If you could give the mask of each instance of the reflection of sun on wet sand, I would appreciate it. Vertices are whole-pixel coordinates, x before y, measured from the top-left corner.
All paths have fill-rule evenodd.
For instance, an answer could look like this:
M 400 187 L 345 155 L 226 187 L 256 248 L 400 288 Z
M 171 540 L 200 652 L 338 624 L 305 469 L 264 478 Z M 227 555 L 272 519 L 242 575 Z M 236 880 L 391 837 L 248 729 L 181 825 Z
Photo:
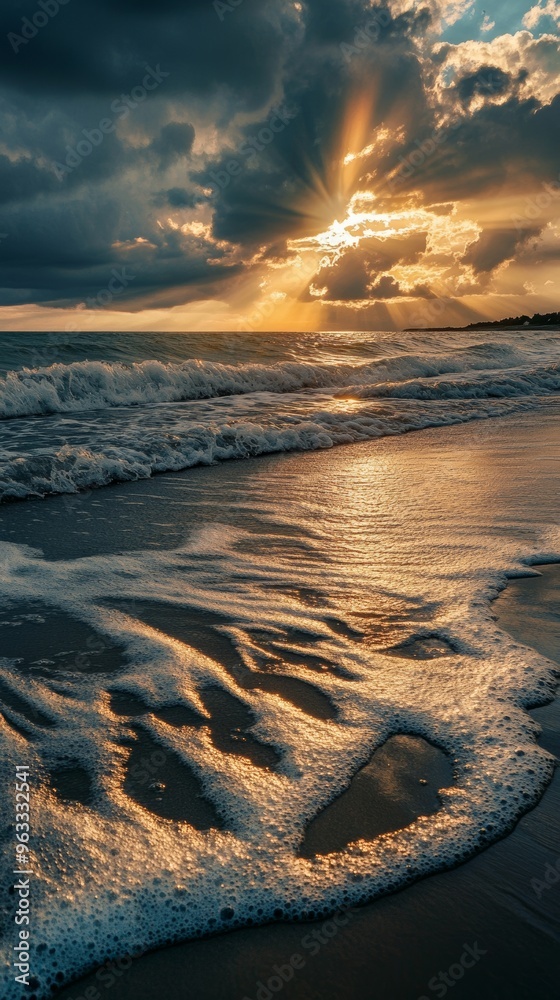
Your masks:
M 511 835 L 456 870 L 432 877 L 352 913 L 347 926 L 342 923 L 334 936 L 324 923 L 301 925 L 280 924 L 244 930 L 143 955 L 104 969 L 102 983 L 111 981 L 120 1000 L 152 1000 L 163 995 L 170 1000 L 240 1000 L 255 997 L 259 982 L 265 985 L 261 995 L 268 996 L 266 982 L 297 953 L 304 963 L 281 991 L 285 1000 L 370 1000 L 406 1000 L 421 993 L 439 969 L 457 969 L 466 945 L 479 957 L 462 981 L 454 980 L 454 998 L 490 1000 L 530 1000 L 534 995 L 534 976 L 539 969 L 539 1000 L 552 1000 L 556 990 L 557 945 L 555 928 L 560 920 L 560 887 L 545 880 L 560 858 L 557 816 L 560 805 L 560 778 L 558 773 L 537 808 L 522 820 Z M 368 837 L 411 821 L 422 808 L 429 812 L 437 808 L 437 789 L 451 781 L 451 766 L 443 754 L 419 737 L 394 737 L 375 753 L 370 764 L 355 777 L 350 787 L 309 826 L 302 854 L 310 856 L 325 849 L 336 850 L 353 838 Z M 537 567 L 540 575 L 511 580 L 493 606 L 500 625 L 519 641 L 560 662 L 560 564 Z M 531 713 L 543 727 L 541 744 L 560 756 L 560 704 L 556 701 Z M 60 1000 L 76 1000 L 95 988 L 106 994 L 95 974 L 60 993 Z M 313 950 L 309 941 L 327 942 Z

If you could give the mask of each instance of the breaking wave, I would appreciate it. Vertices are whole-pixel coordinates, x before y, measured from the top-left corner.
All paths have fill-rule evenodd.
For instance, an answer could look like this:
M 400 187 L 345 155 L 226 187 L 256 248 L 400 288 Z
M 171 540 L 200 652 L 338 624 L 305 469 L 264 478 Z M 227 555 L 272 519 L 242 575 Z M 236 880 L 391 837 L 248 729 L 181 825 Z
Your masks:
M 489 343 L 475 346 L 441 355 L 408 355 L 380 360 L 362 365 L 331 365 L 289 361 L 271 365 L 255 364 L 233 365 L 197 360 L 189 360 L 179 364 L 150 361 L 127 364 L 102 361 L 83 361 L 8 372 L 0 384 L 0 417 L 5 418 L 71 412 L 111 407 L 185 401 L 266 391 L 277 393 L 293 392 L 305 389 L 377 384 L 389 381 L 397 382 L 413 378 L 430 377 L 456 372 L 501 368 L 520 362 L 519 352 L 506 345 Z

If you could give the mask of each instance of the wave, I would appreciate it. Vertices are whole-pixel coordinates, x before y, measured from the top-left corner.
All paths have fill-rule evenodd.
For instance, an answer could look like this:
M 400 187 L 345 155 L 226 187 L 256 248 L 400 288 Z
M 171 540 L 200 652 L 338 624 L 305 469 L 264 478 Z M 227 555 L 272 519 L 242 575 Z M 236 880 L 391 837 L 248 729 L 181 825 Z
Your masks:
M 286 409 L 262 421 L 242 415 L 221 422 L 195 423 L 177 417 L 169 431 L 164 425 L 127 427 L 116 433 L 113 425 L 105 436 L 100 432 L 92 437 L 90 446 L 67 444 L 59 448 L 40 448 L 29 454 L 14 458 L 5 453 L 0 466 L 0 499 L 38 497 L 54 493 L 73 493 L 83 489 L 103 486 L 116 481 L 129 481 L 148 478 L 155 473 L 183 470 L 194 466 L 295 450 L 310 451 L 433 427 L 446 426 L 505 415 L 534 406 L 530 399 L 485 401 L 480 400 L 420 402 L 403 400 L 394 404 L 380 403 L 359 408 L 324 410 L 307 415 Z
M 346 388 L 343 393 L 337 393 L 338 398 L 389 398 L 431 400 L 506 398 L 546 394 L 560 391 L 560 362 L 523 371 L 498 373 L 490 378 L 481 375 L 470 378 L 458 378 L 439 381 L 411 380 L 401 383 L 390 382 L 365 386 L 357 385 Z
M 447 354 L 407 354 L 358 365 L 344 364 L 317 364 L 306 362 L 287 361 L 272 365 L 256 364 L 232 365 L 192 359 L 178 364 L 152 360 L 127 364 L 102 361 L 83 361 L 9 372 L 0 383 L 0 419 L 72 412 L 113 407 L 195 400 L 265 391 L 283 393 L 306 389 L 349 386 L 363 386 L 479 370 L 501 369 L 523 363 L 524 356 L 509 345 L 487 343 L 452 351 Z

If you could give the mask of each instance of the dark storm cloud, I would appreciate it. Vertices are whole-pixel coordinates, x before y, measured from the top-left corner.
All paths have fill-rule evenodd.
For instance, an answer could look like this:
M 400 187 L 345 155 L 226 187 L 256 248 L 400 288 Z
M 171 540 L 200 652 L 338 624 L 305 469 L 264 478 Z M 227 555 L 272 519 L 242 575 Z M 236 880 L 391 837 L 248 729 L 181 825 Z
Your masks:
M 421 71 L 406 34 L 411 24 L 402 19 L 401 29 L 384 8 L 378 41 L 348 63 L 340 47 L 350 42 L 371 11 L 363 0 L 310 0 L 301 21 L 291 3 L 245 0 L 221 21 L 210 2 L 182 4 L 164 0 L 160 4 L 85 1 L 62 5 L 48 23 L 22 42 L 6 40 L 5 57 L 0 63 L 0 81 L 5 80 L 10 122 L 20 118 L 25 124 L 10 137 L 14 148 L 23 142 L 24 152 L 2 163 L 4 199 L 19 206 L 2 227 L 12 233 L 11 274 L 0 274 L 2 285 L 14 280 L 13 268 L 24 268 L 15 284 L 36 287 L 54 274 L 49 261 L 71 245 L 62 221 L 66 212 L 81 214 L 72 200 L 80 191 L 84 212 L 90 211 L 91 186 L 102 185 L 96 208 L 96 255 L 108 230 L 104 253 L 107 266 L 113 262 L 112 242 L 141 235 L 157 243 L 156 255 L 164 254 L 147 212 L 142 226 L 135 190 L 127 190 L 123 174 L 140 166 L 149 185 L 149 172 L 163 173 L 192 155 L 194 132 L 192 125 L 164 118 L 153 131 L 148 145 L 129 144 L 113 126 L 123 114 L 112 109 L 129 106 L 149 67 L 165 75 L 161 90 L 149 96 L 150 113 L 169 117 L 166 101 L 197 102 L 198 109 L 219 107 L 219 128 L 225 129 L 233 114 L 262 106 L 263 115 L 236 132 L 233 148 L 223 131 L 224 152 L 203 167 L 185 169 L 182 182 L 163 187 L 154 177 L 146 205 L 187 210 L 204 202 L 203 186 L 215 190 L 211 202 L 214 238 L 251 247 L 316 229 L 317 220 L 345 211 L 345 201 L 331 180 L 341 124 L 348 112 L 348 95 L 367 83 L 372 68 L 382 80 L 372 128 L 395 102 L 411 94 L 421 103 Z M 49 219 L 50 248 L 38 239 L 35 252 L 36 277 L 23 264 L 19 248 L 27 243 L 39 197 L 48 198 L 39 215 Z M 0 14 L 0 33 L 19 32 L 23 19 L 37 10 L 8 0 Z M 221 188 L 212 178 L 221 177 L 233 158 L 241 167 Z M 136 233 L 122 221 L 131 216 L 139 219 Z M 107 207 L 113 200 L 125 199 L 117 213 Z M 272 93 L 279 95 L 279 108 L 270 110 Z M 110 131 L 96 141 L 102 120 Z M 135 128 L 134 111 L 128 112 L 127 123 Z M 100 216 L 110 210 L 109 226 Z M 39 99 L 34 113 L 31 106 L 36 94 Z M 208 248 L 208 257 L 216 257 L 215 248 Z M 193 270 L 186 266 L 186 281 Z
M 4 155 L 0 155 L 0 204 L 32 198 L 37 194 L 56 190 L 56 180 L 51 173 L 40 169 L 30 157 L 21 157 L 14 162 Z
M 194 208 L 201 203 L 201 197 L 195 192 L 179 187 L 175 187 L 161 192 L 154 196 L 154 203 L 160 205 L 166 205 L 172 208 Z
M 466 74 L 457 81 L 456 88 L 459 99 L 463 102 L 469 102 L 474 96 L 490 96 L 501 95 L 507 92 L 512 82 L 511 74 L 504 72 L 501 68 L 487 65 L 481 67 L 474 73 Z
M 460 122 L 459 126 L 442 132 L 442 137 L 446 140 L 438 145 L 435 151 L 425 156 L 418 170 L 411 169 L 408 177 L 402 176 L 398 191 L 420 188 L 431 200 L 462 200 L 477 196 L 491 195 L 508 187 L 512 191 L 522 191 L 527 183 L 553 181 L 558 175 L 557 137 L 560 129 L 560 94 L 549 104 L 541 106 L 535 98 L 521 99 L 513 97 L 501 104 L 488 103 Z M 406 160 L 418 147 L 411 142 L 400 155 Z M 399 159 L 394 154 L 386 163 L 387 169 L 398 166 Z
M 215 188 L 214 225 L 217 238 L 234 240 L 240 238 L 255 244 L 288 236 L 316 232 L 324 223 L 345 214 L 349 192 L 340 191 L 338 180 L 339 161 L 346 151 L 340 148 L 340 137 L 344 124 L 356 113 L 355 104 L 363 94 L 373 90 L 368 127 L 369 135 L 396 109 L 404 109 L 408 118 L 421 122 L 430 115 L 423 87 L 420 63 L 407 38 L 401 37 L 398 45 L 387 31 L 379 42 L 360 53 L 349 63 L 343 57 L 340 44 L 315 49 L 310 41 L 301 51 L 285 85 L 284 111 L 292 118 L 270 143 L 261 143 L 256 155 L 248 156 L 249 144 L 269 125 L 269 116 L 246 128 L 238 146 L 224 152 L 199 175 L 200 182 Z M 220 185 L 216 183 L 216 176 L 223 179 L 232 156 L 241 166 L 241 171 Z
M 324 298 L 331 301 L 342 301 L 361 300 L 368 297 L 368 286 L 371 279 L 363 255 L 354 253 L 350 250 L 335 267 L 320 271 L 313 283 L 317 287 L 327 289 Z
M 3 57 L 0 61 L 0 79 L 32 92 L 39 90 L 65 96 L 70 86 L 75 93 L 117 96 L 137 85 L 143 66 L 160 64 L 170 73 L 170 89 L 179 94 L 186 91 L 206 96 L 220 86 L 230 87 L 238 100 L 250 107 L 258 106 L 270 93 L 276 81 L 284 48 L 282 31 L 289 35 L 289 20 L 269 15 L 279 6 L 271 0 L 245 0 L 225 25 L 221 23 L 210 0 L 161 0 L 157 3 L 132 0 L 68 0 L 48 22 L 33 33 L 34 25 L 27 29 L 27 39 L 22 33 L 23 18 L 30 20 L 40 8 L 34 1 L 3 0 L 0 16 L 0 37 L 3 41 Z M 22 44 L 9 37 L 15 34 L 24 40 Z
M 165 169 L 177 160 L 190 155 L 194 143 L 195 131 L 192 125 L 187 123 L 171 122 L 163 127 L 158 135 L 152 142 L 150 146 L 150 152 L 154 153 L 159 161 L 160 169 Z
M 383 275 L 376 280 L 371 287 L 370 294 L 372 299 L 380 300 L 398 297 L 402 294 L 400 284 L 391 275 Z
M 82 199 L 67 200 L 53 204 L 37 204 L 32 215 L 23 207 L 15 206 L 1 216 L 9 238 L 0 242 L 0 292 L 5 304 L 20 304 L 31 300 L 55 305 L 81 302 L 95 297 L 108 286 L 116 270 L 120 274 L 125 267 L 126 283 L 111 306 L 117 308 L 126 302 L 128 308 L 135 308 L 135 302 L 151 291 L 157 290 L 163 303 L 176 305 L 193 297 L 184 287 L 190 284 L 197 287 L 218 281 L 226 275 L 233 276 L 240 268 L 226 259 L 225 253 L 201 236 L 173 231 L 159 232 L 154 243 L 121 242 L 118 238 L 126 224 L 124 219 L 127 209 L 117 201 L 87 196 Z M 215 260 L 211 269 L 207 262 L 210 255 Z M 167 288 L 169 293 L 166 299 L 160 292 Z
M 117 237 L 122 209 L 116 201 L 106 198 L 101 201 L 91 197 L 80 200 L 70 198 L 52 203 L 44 200 L 36 205 L 33 213 L 28 212 L 26 206 L 14 205 L 2 213 L 3 224 L 9 234 L 9 240 L 0 245 L 0 260 L 4 269 L 54 267 L 67 267 L 78 271 L 82 268 L 103 263 L 107 256 L 107 248 Z

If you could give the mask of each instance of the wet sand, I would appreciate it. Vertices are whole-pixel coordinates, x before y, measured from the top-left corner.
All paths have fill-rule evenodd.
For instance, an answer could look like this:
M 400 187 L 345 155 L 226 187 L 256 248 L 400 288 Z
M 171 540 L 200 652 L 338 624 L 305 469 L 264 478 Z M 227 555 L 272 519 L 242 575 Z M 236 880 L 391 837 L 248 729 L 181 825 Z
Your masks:
M 269 1000 L 276 995 L 286 1000 L 417 1000 L 449 994 L 460 1000 L 552 1000 L 557 994 L 560 965 L 560 775 L 559 771 L 536 809 L 523 818 L 510 835 L 458 869 L 434 876 L 365 907 L 320 924 L 280 924 L 242 930 L 113 963 L 59 993 L 60 1000 L 113 998 L 122 1000 Z M 450 767 L 443 754 L 420 739 L 393 745 L 388 741 L 335 804 L 310 825 L 304 854 L 338 849 L 348 837 L 375 835 L 375 822 L 387 830 L 437 808 L 437 788 L 451 781 Z M 560 565 L 539 567 L 539 576 L 512 580 L 493 606 L 499 622 L 517 640 L 560 662 Z M 531 712 L 543 728 L 540 744 L 560 757 L 560 700 Z M 376 802 L 376 819 L 371 826 L 371 805 Z

